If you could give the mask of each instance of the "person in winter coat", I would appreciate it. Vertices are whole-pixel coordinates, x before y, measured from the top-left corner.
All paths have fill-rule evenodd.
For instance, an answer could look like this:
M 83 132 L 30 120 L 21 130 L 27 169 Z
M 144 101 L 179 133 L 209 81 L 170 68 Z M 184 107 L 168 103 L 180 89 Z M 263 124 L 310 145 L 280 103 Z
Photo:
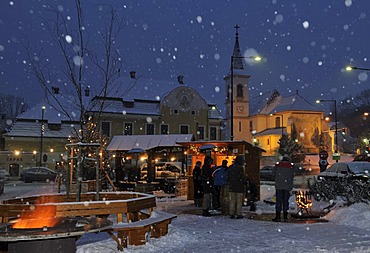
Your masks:
M 257 197 L 258 193 L 257 188 L 253 181 L 247 175 L 246 178 L 246 196 L 248 200 L 248 204 L 250 207 L 250 211 L 256 211 L 256 205 Z
M 194 194 L 194 199 L 195 205 L 196 207 L 200 207 L 202 206 L 203 196 L 203 189 L 201 177 L 201 162 L 199 161 L 197 161 L 195 166 L 193 170 L 193 176 Z
M 209 210 L 213 209 L 212 205 L 212 201 L 213 185 L 214 184 L 212 175 L 213 173 L 213 159 L 209 156 L 205 156 L 204 163 L 203 163 L 201 175 L 204 194 L 203 199 L 203 216 L 210 216 Z
M 290 196 L 290 192 L 293 188 L 294 166 L 290 159 L 288 155 L 284 155 L 284 156 L 280 162 L 276 163 L 273 170 L 273 174 L 275 178 L 276 200 L 275 211 L 276 209 L 276 215 L 273 221 L 280 222 L 281 220 L 281 211 L 283 211 L 283 217 L 284 221 L 288 221 L 289 200 Z
M 221 193 L 222 195 L 226 194 L 223 192 L 225 187 L 223 187 L 227 185 L 227 171 L 228 167 L 227 165 L 228 161 L 223 159 L 222 164 L 222 165 L 217 168 L 213 173 L 214 183 L 214 196 L 213 201 L 214 199 L 214 208 L 216 209 L 220 208 L 225 210 L 224 205 L 229 203 L 224 203 L 225 201 L 225 197 L 227 196 L 222 196 L 224 198 L 221 198 Z
M 236 219 L 243 218 L 242 213 L 242 206 L 244 198 L 245 191 L 246 177 L 244 173 L 244 166 L 245 160 L 243 155 L 238 155 L 235 160 L 234 164 L 227 170 L 230 197 L 229 210 L 230 215 L 231 219 L 238 218 Z

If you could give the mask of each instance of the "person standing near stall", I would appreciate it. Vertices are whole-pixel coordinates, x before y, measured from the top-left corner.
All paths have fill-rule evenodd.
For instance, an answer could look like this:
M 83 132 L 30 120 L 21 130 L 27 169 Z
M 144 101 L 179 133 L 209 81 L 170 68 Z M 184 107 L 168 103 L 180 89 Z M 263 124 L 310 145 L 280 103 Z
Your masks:
M 294 170 L 294 166 L 289 156 L 285 154 L 280 162 L 276 163 L 273 170 L 273 174 L 275 178 L 276 200 L 275 211 L 276 209 L 276 217 L 271 221 L 280 222 L 281 220 L 281 211 L 283 211 L 283 217 L 284 221 L 288 221 L 288 217 L 289 203 L 290 193 L 293 188 Z
M 197 161 L 193 170 L 193 176 L 194 194 L 194 202 L 196 207 L 200 207 L 202 206 L 203 196 L 203 189 L 201 175 L 201 167 L 202 163 L 199 161 Z
M 214 205 L 215 209 L 221 209 L 222 214 L 228 214 L 229 196 L 227 183 L 227 173 L 228 165 L 227 167 L 228 162 L 227 160 L 223 160 L 221 166 L 217 167 L 217 169 L 213 172 L 214 182 Z
M 209 211 L 213 209 L 212 200 L 214 182 L 212 174 L 213 174 L 213 159 L 209 156 L 205 156 L 204 163 L 203 163 L 201 175 L 204 194 L 203 197 L 203 203 L 202 208 L 203 206 L 203 211 L 202 215 L 205 216 L 211 216 L 211 214 Z
M 238 219 L 243 218 L 242 212 L 242 208 L 244 197 L 245 191 L 246 177 L 244 172 L 244 168 L 245 160 L 244 155 L 238 155 L 235 160 L 234 164 L 229 167 L 227 171 L 228 180 L 229 186 L 229 193 L 230 199 L 229 208 L 230 218 L 233 219 L 237 218 Z

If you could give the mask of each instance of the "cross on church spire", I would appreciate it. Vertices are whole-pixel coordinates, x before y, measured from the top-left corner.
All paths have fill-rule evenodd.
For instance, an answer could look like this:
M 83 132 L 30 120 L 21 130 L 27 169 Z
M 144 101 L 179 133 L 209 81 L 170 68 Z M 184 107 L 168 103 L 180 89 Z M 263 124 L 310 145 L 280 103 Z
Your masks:
M 238 31 L 240 27 L 239 25 L 236 25 L 234 26 L 235 30 L 235 41 L 233 55 L 234 59 L 232 65 L 234 70 L 235 69 L 244 69 L 244 65 L 242 59 L 240 50 L 239 41 Z
M 238 30 L 240 27 L 241 26 L 238 25 L 234 26 L 234 27 L 236 31 L 236 37 L 238 37 Z

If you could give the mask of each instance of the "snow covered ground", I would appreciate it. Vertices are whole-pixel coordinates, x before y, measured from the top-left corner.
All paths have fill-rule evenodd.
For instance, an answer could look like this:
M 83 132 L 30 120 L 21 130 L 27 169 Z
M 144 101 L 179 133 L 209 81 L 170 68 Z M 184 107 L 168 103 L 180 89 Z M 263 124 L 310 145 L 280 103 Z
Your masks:
M 365 204 L 356 204 L 349 207 L 340 207 L 328 213 L 325 217 L 329 222 L 311 223 L 278 223 L 266 221 L 247 219 L 231 219 L 226 216 L 217 215 L 209 217 L 200 216 L 201 210 L 193 205 L 192 200 L 191 202 L 180 196 L 179 198 L 162 198 L 157 200 L 157 210 L 163 210 L 177 215 L 169 227 L 169 235 L 156 239 L 150 238 L 146 245 L 138 246 L 129 246 L 124 252 L 134 253 L 159 252 L 174 252 L 179 253 L 200 252 L 204 253 L 211 252 L 272 252 L 276 253 L 291 252 L 320 252 L 341 253 L 348 252 L 361 253 L 370 252 L 370 206 Z M 98 234 L 88 234 L 77 241 L 77 253 L 103 253 L 119 252 L 116 248 L 116 243 L 105 233 Z M 261 201 L 257 206 L 257 214 L 261 215 L 274 212 L 274 207 Z M 261 188 L 261 199 L 267 199 L 274 195 L 274 187 L 264 184 Z M 291 197 L 291 213 L 297 213 L 294 197 Z M 330 203 L 314 203 L 313 210 L 317 210 Z M 251 214 L 248 207 L 243 207 L 243 211 L 246 216 Z

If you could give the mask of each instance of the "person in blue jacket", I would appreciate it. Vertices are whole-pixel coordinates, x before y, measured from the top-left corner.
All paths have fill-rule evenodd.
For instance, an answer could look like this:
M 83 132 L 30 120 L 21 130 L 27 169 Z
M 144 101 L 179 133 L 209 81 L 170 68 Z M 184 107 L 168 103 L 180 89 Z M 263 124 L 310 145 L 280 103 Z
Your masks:
M 227 171 L 228 167 L 227 165 L 228 161 L 227 160 L 223 160 L 222 163 L 222 165 L 217 168 L 213 173 L 214 181 L 214 199 L 213 197 L 214 203 L 214 208 L 217 209 L 221 208 L 221 206 L 224 206 L 224 203 L 222 203 L 224 199 L 224 197 L 222 200 L 221 195 L 222 189 L 227 183 Z

